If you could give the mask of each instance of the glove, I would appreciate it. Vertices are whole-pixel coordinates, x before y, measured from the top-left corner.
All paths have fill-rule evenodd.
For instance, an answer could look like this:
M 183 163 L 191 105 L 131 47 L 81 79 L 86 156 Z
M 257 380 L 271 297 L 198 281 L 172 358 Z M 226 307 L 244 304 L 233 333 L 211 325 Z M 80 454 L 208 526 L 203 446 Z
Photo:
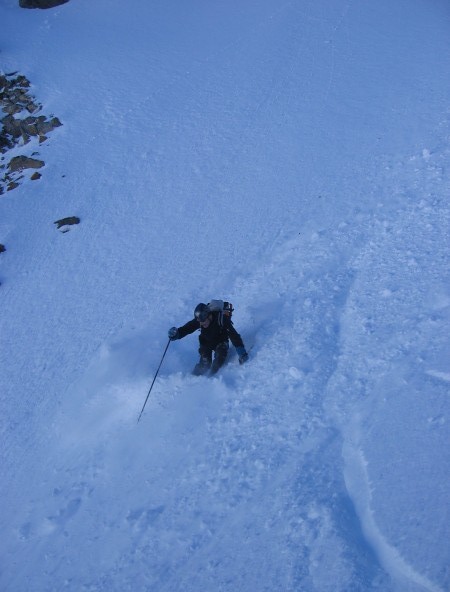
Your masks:
M 179 339 L 179 336 L 177 327 L 171 327 L 168 332 L 168 336 L 171 341 Z
M 245 363 L 248 359 L 249 357 L 244 347 L 237 347 L 236 350 L 239 357 L 239 363 L 241 364 Z

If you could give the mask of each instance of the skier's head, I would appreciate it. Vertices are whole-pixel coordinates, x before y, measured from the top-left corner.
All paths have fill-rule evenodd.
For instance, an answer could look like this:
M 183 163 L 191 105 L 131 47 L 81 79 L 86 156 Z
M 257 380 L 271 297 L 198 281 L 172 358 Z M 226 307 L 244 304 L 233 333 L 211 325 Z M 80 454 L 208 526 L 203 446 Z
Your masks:
M 194 311 L 194 315 L 196 319 L 200 322 L 205 322 L 208 317 L 210 313 L 210 310 L 208 305 L 203 303 L 199 303 L 196 307 Z

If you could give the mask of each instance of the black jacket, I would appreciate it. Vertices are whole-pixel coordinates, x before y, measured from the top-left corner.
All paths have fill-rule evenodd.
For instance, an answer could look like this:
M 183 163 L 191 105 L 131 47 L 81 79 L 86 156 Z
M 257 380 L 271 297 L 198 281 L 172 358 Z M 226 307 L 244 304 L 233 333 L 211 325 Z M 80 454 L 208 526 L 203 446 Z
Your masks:
M 234 327 L 230 318 L 218 312 L 212 312 L 212 318 L 211 322 L 207 328 L 201 327 L 197 319 L 193 319 L 189 321 L 184 325 L 178 328 L 178 336 L 180 339 L 200 329 L 200 333 L 199 340 L 201 345 L 215 349 L 219 343 L 231 341 L 235 348 L 244 347 L 244 345 L 241 337 Z M 222 323 L 218 322 L 222 319 Z

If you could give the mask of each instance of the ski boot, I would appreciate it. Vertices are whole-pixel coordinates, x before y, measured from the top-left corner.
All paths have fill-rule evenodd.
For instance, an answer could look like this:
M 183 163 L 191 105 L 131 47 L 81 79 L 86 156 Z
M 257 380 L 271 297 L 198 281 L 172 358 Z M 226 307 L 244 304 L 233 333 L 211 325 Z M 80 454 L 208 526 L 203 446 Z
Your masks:
M 200 376 L 205 374 L 210 369 L 211 365 L 211 359 L 205 356 L 201 356 L 200 360 L 199 361 L 194 368 L 192 374 L 196 376 Z

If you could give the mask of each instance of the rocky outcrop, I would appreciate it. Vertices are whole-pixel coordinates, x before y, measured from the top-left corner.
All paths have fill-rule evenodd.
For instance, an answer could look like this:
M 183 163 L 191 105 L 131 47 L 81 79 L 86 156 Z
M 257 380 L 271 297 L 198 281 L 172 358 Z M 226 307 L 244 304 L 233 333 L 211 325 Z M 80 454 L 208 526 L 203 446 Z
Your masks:
M 41 113 L 42 107 L 30 93 L 30 83 L 26 77 L 15 72 L 10 74 L 0 74 L 0 107 L 5 115 L 0 121 L 1 125 L 0 132 L 0 152 L 4 154 L 14 147 L 28 145 L 35 138 L 40 144 L 48 139 L 48 134 L 58 127 L 62 125 L 58 118 L 52 115 L 48 117 Z M 0 177 L 0 193 L 16 188 L 24 177 L 16 175 L 26 169 L 43 167 L 45 162 L 23 156 L 13 158 L 6 166 L 3 162 L 0 163 L 0 173 L 5 172 L 3 178 Z M 34 173 L 31 178 L 35 180 L 42 176 Z M 37 166 L 36 162 L 42 163 Z M 4 156 L 1 161 L 5 161 Z
M 8 166 L 11 172 L 24 171 L 22 170 L 27 169 L 34 168 L 32 169 L 40 168 L 45 165 L 44 161 L 39 160 L 34 158 L 23 156 L 18 156 L 11 159 Z
M 56 128 L 62 125 L 58 118 L 53 115 L 47 116 L 42 113 L 42 107 L 30 93 L 30 83 L 26 77 L 16 72 L 6 74 L 0 72 L 0 195 L 16 188 L 23 182 L 39 180 L 42 176 L 40 171 L 45 165 L 44 160 L 38 158 L 39 154 L 35 149 L 48 139 L 48 135 Z M 62 234 L 67 232 L 81 220 L 74 215 L 54 222 Z M 0 243 L 0 254 L 7 250 L 4 245 Z M 51 3 L 55 5 L 62 2 Z
M 46 133 L 47 134 L 62 124 L 56 117 L 52 117 L 49 121 L 45 116 L 33 117 L 29 116 L 22 119 L 15 118 L 11 115 L 8 115 L 2 119 L 4 131 L 2 135 L 5 143 L 8 142 L 11 148 L 14 143 L 15 139 L 22 138 L 24 144 L 27 144 L 32 136 L 38 136 L 41 143 L 47 139 Z
M 35 8 L 46 9 L 54 7 L 65 3 L 70 0 L 19 0 L 19 6 L 23 8 L 28 8 L 32 9 Z
M 54 223 L 59 230 L 64 233 L 68 232 L 70 230 L 70 226 L 79 224 L 81 219 L 75 216 L 71 216 L 55 221 Z

